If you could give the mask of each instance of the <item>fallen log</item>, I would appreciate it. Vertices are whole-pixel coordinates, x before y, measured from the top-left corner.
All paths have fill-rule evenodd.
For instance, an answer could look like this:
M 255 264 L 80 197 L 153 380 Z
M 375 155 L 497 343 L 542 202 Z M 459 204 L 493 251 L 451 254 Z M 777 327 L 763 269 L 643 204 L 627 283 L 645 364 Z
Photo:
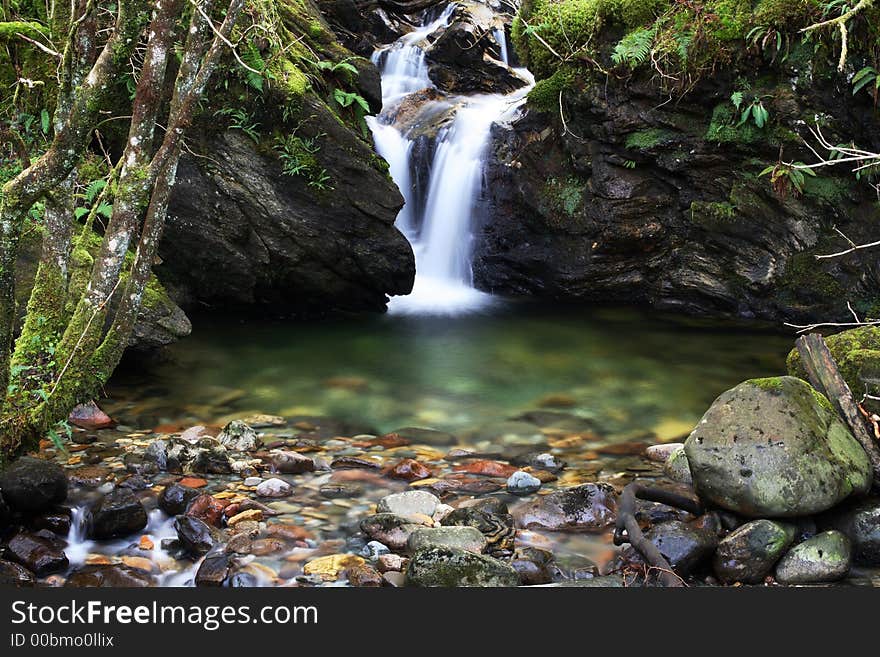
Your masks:
M 874 486 L 880 486 L 880 447 L 871 434 L 848 385 L 841 375 L 835 361 L 822 336 L 816 332 L 797 338 L 796 345 L 803 365 L 812 386 L 829 400 L 864 449 L 872 465 Z

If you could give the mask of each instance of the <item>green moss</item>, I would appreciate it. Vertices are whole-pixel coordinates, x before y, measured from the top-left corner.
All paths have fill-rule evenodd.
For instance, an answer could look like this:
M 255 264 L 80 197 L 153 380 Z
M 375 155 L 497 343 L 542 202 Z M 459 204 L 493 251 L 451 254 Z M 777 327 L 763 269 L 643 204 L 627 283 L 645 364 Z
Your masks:
M 47 35 L 48 29 L 38 23 L 22 21 L 6 21 L 0 23 L 0 41 L 7 41 L 20 39 L 19 34 L 22 34 L 27 37 L 34 38 Z
M 558 112 L 559 106 L 559 96 L 561 92 L 573 88 L 575 77 L 575 72 L 567 67 L 560 67 L 548 78 L 537 82 L 527 96 L 529 106 L 539 111 L 550 112 Z
M 635 132 L 628 135 L 625 142 L 625 148 L 632 150 L 647 150 L 674 140 L 676 136 L 674 132 L 658 128 L 650 128 L 648 129 Z
M 722 229 L 736 219 L 738 215 L 736 208 L 730 202 L 714 202 L 694 201 L 691 205 L 691 219 L 693 223 L 708 230 L 717 230 Z
M 574 177 L 570 177 L 563 181 L 553 178 L 548 179 L 543 194 L 545 201 L 555 215 L 562 215 L 570 219 L 575 217 L 582 207 L 584 199 L 584 190 L 586 186 L 584 182 Z
M 706 141 L 722 144 L 745 144 L 752 145 L 766 141 L 766 132 L 750 122 L 739 125 L 738 119 L 734 106 L 728 101 L 715 106 L 709 125 L 705 134 Z
M 847 297 L 846 292 L 840 283 L 830 274 L 820 268 L 815 259 L 814 253 L 810 251 L 798 253 L 792 256 L 787 260 L 784 271 L 780 279 L 780 287 L 796 297 L 813 296 L 817 296 L 824 300 L 839 299 Z
M 880 327 L 872 326 L 864 326 L 826 337 L 825 341 L 840 370 L 841 374 L 856 397 L 860 399 L 865 390 L 875 396 L 880 385 Z M 807 378 L 798 350 L 793 348 L 787 358 L 786 364 L 789 374 L 802 378 Z M 873 409 L 877 406 L 877 402 L 868 400 L 867 405 Z
M 804 195 L 818 198 L 832 205 L 836 205 L 847 199 L 851 195 L 853 183 L 852 179 L 846 179 L 829 176 L 821 176 L 811 177 L 807 176 L 805 180 L 804 187 Z

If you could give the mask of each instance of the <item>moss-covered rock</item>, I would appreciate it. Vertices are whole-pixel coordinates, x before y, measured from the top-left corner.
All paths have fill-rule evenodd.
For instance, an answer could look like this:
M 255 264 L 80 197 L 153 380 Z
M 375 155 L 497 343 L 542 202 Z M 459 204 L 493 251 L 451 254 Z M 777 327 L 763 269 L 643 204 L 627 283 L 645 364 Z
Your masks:
M 851 545 L 846 536 L 839 531 L 831 530 L 819 534 L 793 547 L 781 560 L 776 568 L 776 578 L 780 583 L 789 584 L 832 582 L 843 578 L 849 570 L 851 559 Z
M 746 381 L 719 396 L 684 444 L 695 485 L 701 496 L 726 509 L 751 517 L 793 517 L 813 514 L 830 508 L 852 494 L 868 492 L 872 482 L 871 467 L 867 455 L 837 415 L 827 399 L 802 380 L 790 376 Z
M 826 337 L 825 341 L 840 370 L 841 374 L 856 398 L 860 400 L 863 395 L 878 395 L 880 391 L 880 326 L 863 326 Z M 789 374 L 804 379 L 808 378 L 798 351 L 795 347 L 789 354 L 786 363 Z M 869 397 L 865 399 L 865 405 L 872 410 L 880 412 L 880 404 Z
M 761 583 L 795 539 L 796 526 L 763 519 L 759 519 L 745 524 L 739 527 L 720 542 L 713 561 L 714 571 L 721 580 L 727 583 L 739 582 L 751 584 Z
M 450 547 L 431 547 L 419 551 L 411 558 L 406 571 L 406 582 L 407 586 L 426 587 L 513 587 L 519 585 L 520 579 L 516 571 L 508 564 L 488 556 Z

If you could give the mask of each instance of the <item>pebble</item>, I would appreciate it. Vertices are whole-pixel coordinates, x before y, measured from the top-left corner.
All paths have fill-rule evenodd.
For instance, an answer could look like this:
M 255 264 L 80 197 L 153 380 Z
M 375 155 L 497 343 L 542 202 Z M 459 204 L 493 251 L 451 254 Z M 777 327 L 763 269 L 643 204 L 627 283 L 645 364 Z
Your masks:
M 384 544 L 374 540 L 367 542 L 360 552 L 360 556 L 372 560 L 376 560 L 382 556 L 390 553 L 390 549 Z
M 406 580 L 404 573 L 395 571 L 386 571 L 382 576 L 386 585 L 394 587 L 401 587 L 405 586 Z
M 506 484 L 508 492 L 515 495 L 521 496 L 533 494 L 541 488 L 542 483 L 540 479 L 528 473 L 521 471 L 516 471 L 507 480 Z
M 263 514 L 261 510 L 257 509 L 244 511 L 233 516 L 227 520 L 227 526 L 233 527 L 242 522 L 248 521 L 259 522 L 263 519 Z
M 390 572 L 400 572 L 404 570 L 407 560 L 406 558 L 396 554 L 388 553 L 379 556 L 377 560 L 377 568 L 381 573 Z
M 255 487 L 260 485 L 263 481 L 262 477 L 254 476 L 250 476 L 245 479 L 243 483 L 246 486 L 251 487 Z
M 416 514 L 432 517 L 440 503 L 440 498 L 426 491 L 412 490 L 389 495 L 381 499 L 377 505 L 377 513 L 391 513 L 401 516 L 410 516 Z
M 256 491 L 257 495 L 261 497 L 277 498 L 289 496 L 293 492 L 293 487 L 283 480 L 276 478 L 272 478 L 262 482 L 257 486 Z
M 666 462 L 671 454 L 678 449 L 683 449 L 684 445 L 683 443 L 667 443 L 665 444 L 652 445 L 645 449 L 645 456 L 650 460 L 655 462 L 664 463 Z
M 384 581 L 382 576 L 377 570 L 370 566 L 365 564 L 361 564 L 349 568 L 347 572 L 347 576 L 350 584 L 355 587 L 381 587 Z
M 304 567 L 302 572 L 306 575 L 318 575 L 325 581 L 335 581 L 344 570 L 365 564 L 365 560 L 361 557 L 355 555 L 345 554 L 335 554 L 316 558 L 309 562 Z
M 404 459 L 383 470 L 383 474 L 390 478 L 403 480 L 409 482 L 415 481 L 432 477 L 432 472 L 424 465 L 413 459 Z
M 469 526 L 444 526 L 436 528 L 421 528 L 414 531 L 409 537 L 407 544 L 407 552 L 414 553 L 426 548 L 453 548 L 479 554 L 487 550 L 488 544 L 486 537 L 476 528 Z

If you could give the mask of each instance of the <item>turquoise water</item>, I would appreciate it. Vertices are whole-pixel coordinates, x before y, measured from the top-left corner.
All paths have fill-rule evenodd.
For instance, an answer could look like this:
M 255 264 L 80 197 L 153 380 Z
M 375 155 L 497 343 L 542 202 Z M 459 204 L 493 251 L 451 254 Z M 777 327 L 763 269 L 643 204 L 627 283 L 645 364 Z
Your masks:
M 106 403 L 121 422 L 141 427 L 162 423 L 217 423 L 232 415 L 255 412 L 292 416 L 327 415 L 379 431 L 414 425 L 459 432 L 543 406 L 598 420 L 610 435 L 630 436 L 635 432 L 675 433 L 696 422 L 716 395 L 746 378 L 781 374 L 793 338 L 765 328 L 680 321 L 630 310 L 577 308 L 506 304 L 490 313 L 451 317 L 367 316 L 308 322 L 197 318 L 192 336 L 172 347 L 165 362 L 123 370 L 111 383 Z

